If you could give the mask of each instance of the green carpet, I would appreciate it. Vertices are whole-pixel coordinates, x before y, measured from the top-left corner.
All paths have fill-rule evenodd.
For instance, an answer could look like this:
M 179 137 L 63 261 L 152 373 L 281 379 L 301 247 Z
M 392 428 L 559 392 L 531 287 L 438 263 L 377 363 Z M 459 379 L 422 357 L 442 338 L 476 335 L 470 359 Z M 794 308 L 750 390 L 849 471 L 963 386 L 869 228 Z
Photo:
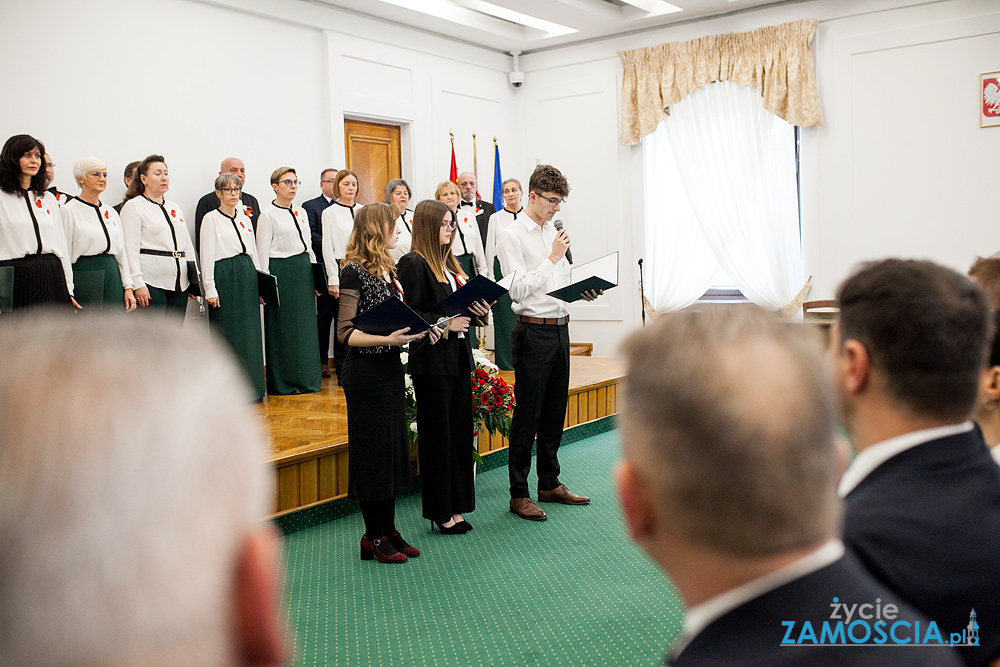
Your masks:
M 560 449 L 561 479 L 572 490 L 592 496 L 592 505 L 581 507 L 544 504 L 549 521 L 529 523 L 509 513 L 507 468 L 488 471 L 477 476 L 477 511 L 466 516 L 476 530 L 457 536 L 429 532 L 429 523 L 421 519 L 419 495 L 400 500 L 397 507 L 397 524 L 403 535 L 423 553 L 399 566 L 360 561 L 358 552 L 363 523 L 358 514 L 293 533 L 283 538 L 286 562 L 285 599 L 288 609 L 288 640 L 294 665 L 386 666 L 390 665 L 471 666 L 657 665 L 682 626 L 683 610 L 676 593 L 659 571 L 626 537 L 610 473 L 619 455 L 617 432 L 608 432 Z

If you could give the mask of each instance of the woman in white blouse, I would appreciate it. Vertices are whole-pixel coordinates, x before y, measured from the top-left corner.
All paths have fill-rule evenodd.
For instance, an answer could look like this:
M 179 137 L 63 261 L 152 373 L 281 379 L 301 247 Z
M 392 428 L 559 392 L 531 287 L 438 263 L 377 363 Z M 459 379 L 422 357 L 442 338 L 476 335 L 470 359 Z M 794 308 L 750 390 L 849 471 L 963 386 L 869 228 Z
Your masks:
M 354 227 L 354 221 L 358 206 L 356 199 L 358 188 L 358 179 L 356 173 L 348 169 L 342 169 L 335 176 L 334 193 L 337 199 L 322 212 L 321 225 L 323 257 L 327 277 L 329 294 L 338 300 L 340 292 L 339 281 L 340 265 L 345 256 L 348 242 Z M 346 346 L 335 338 L 334 343 L 334 362 L 339 384 L 341 384 L 341 366 L 347 352 Z M 333 305 L 335 316 L 332 329 L 337 330 L 339 314 L 339 301 Z
M 496 280 L 500 280 L 503 276 L 497 256 L 497 240 L 504 230 L 523 213 L 521 185 L 517 179 L 510 178 L 502 182 L 502 194 L 505 206 L 490 217 L 485 250 L 487 261 Z M 513 370 L 511 347 L 511 334 L 516 318 L 511 308 L 511 300 L 508 294 L 504 294 L 493 307 L 494 331 L 494 352 L 496 364 L 503 370 Z
M 0 152 L 0 267 L 13 268 L 13 281 L 10 307 L 14 309 L 44 304 L 61 304 L 79 306 L 72 297 L 74 287 L 68 250 L 62 226 L 60 207 L 52 194 L 44 190 L 45 174 L 42 167 L 45 150 L 41 142 L 28 135 L 15 135 L 8 139 Z
M 150 155 L 140 162 L 136 169 L 136 176 L 129 185 L 121 215 L 127 259 L 137 304 L 150 312 L 169 313 L 183 319 L 190 285 L 189 268 L 194 266 L 195 254 L 183 212 L 177 204 L 164 198 L 169 186 L 169 174 L 163 155 Z
M 320 390 L 322 381 L 320 357 L 316 354 L 316 340 L 318 335 L 314 281 L 312 267 L 316 260 L 310 241 L 310 225 L 305 211 L 292 203 L 300 183 L 295 170 L 289 167 L 280 167 L 272 173 L 270 180 L 275 196 L 270 205 L 263 206 L 256 232 L 257 256 L 261 270 L 277 277 L 280 304 L 268 303 L 264 309 L 266 374 L 267 393 L 274 395 L 313 393 Z
M 263 302 L 259 296 L 257 274 L 260 269 L 252 223 L 240 205 L 242 184 L 237 175 L 227 172 L 216 177 L 215 191 L 220 203 L 218 208 L 206 214 L 202 220 L 200 242 L 203 291 L 206 301 L 210 306 L 209 319 L 213 333 L 220 332 L 232 349 L 243 367 L 255 398 L 262 399 L 265 393 L 262 341 L 260 322 L 260 306 Z
M 412 217 L 413 211 L 406 206 L 412 197 L 411 191 L 406 181 L 402 179 L 392 179 L 386 184 L 384 202 L 395 205 L 400 214 L 395 223 L 400 232 L 396 247 L 390 251 L 391 258 L 396 261 L 410 251 L 412 239 Z
M 136 309 L 136 300 L 133 294 L 131 275 L 126 255 L 121 221 L 118 212 L 103 203 L 100 198 L 107 185 L 107 164 L 96 157 L 83 157 L 75 163 L 73 173 L 81 193 L 64 204 L 61 215 L 72 264 L 77 299 L 82 305 L 91 304 L 100 309 L 103 303 L 124 304 L 126 312 Z M 88 275 L 101 278 L 88 280 Z

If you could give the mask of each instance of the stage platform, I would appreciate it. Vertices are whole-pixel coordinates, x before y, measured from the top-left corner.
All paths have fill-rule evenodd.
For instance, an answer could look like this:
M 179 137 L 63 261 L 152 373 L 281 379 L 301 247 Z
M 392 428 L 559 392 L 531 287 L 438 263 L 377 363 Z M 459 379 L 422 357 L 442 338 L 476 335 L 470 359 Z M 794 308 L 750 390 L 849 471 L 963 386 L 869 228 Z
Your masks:
M 347 418 L 344 394 L 335 379 L 323 381 L 322 390 L 316 394 L 293 396 L 268 396 L 258 410 L 270 434 L 272 445 L 271 463 L 276 477 L 274 515 L 280 516 L 343 497 L 347 494 L 348 475 L 347 458 Z M 624 365 L 621 359 L 573 355 L 571 359 L 571 373 L 565 427 L 573 427 L 617 413 L 617 388 L 623 377 Z M 478 439 L 478 450 L 484 458 L 507 449 L 507 440 L 499 435 L 492 436 L 484 428 Z M 513 372 L 502 372 L 502 377 L 513 383 Z M 414 445 L 412 464 L 416 473 L 416 454 Z

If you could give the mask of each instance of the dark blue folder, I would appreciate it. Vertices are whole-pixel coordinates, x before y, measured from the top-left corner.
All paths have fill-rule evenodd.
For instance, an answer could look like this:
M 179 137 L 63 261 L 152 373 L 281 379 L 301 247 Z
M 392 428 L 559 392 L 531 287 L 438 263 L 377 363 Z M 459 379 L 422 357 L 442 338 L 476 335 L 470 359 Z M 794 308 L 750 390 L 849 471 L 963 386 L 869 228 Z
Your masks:
M 460 315 L 470 317 L 469 306 L 476 301 L 484 301 L 489 304 L 495 301 L 509 291 L 497 283 L 481 275 L 476 275 L 465 284 L 434 306 L 435 310 L 449 316 Z
M 352 320 L 353 325 L 360 331 L 373 335 L 388 335 L 396 331 L 409 327 L 408 335 L 414 335 L 429 329 L 432 325 L 424 320 L 400 299 L 395 297 L 390 297 L 368 310 L 355 316 Z

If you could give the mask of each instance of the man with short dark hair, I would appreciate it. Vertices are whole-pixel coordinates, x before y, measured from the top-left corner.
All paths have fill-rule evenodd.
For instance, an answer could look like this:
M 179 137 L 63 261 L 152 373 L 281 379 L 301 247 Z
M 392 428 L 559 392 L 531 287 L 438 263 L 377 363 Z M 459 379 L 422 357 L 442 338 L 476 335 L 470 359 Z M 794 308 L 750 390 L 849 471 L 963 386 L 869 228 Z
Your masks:
M 989 257 L 976 257 L 968 271 L 968 277 L 985 291 L 991 302 L 991 307 L 994 312 L 1000 311 L 1000 257 L 993 256 Z
M 221 205 L 214 191 L 203 196 L 197 204 L 195 222 L 195 233 L 196 245 L 200 253 L 200 230 L 203 217 L 211 211 L 216 209 Z M 260 207 L 255 197 L 245 191 L 241 191 L 241 199 L 243 211 L 251 220 L 254 231 L 260 214 Z M 232 173 L 240 179 L 241 185 L 245 185 L 245 165 L 239 158 L 230 157 L 221 162 L 219 174 Z
M 976 645 L 963 645 L 959 650 L 969 665 L 985 665 L 1000 655 L 1000 532 L 1000 472 L 971 418 L 990 333 L 989 303 L 983 292 L 962 275 L 930 262 L 892 259 L 864 265 L 839 288 L 840 317 L 831 341 L 843 419 L 859 454 L 840 480 L 839 492 L 846 504 L 845 542 L 880 581 L 903 596 L 944 630 L 978 629 L 978 618 L 985 623 Z
M 321 194 L 315 198 L 305 201 L 302 205 L 308 216 L 311 232 L 312 246 L 319 265 L 324 266 L 322 247 L 322 212 L 336 200 L 334 188 L 339 170 L 334 168 L 327 168 L 322 171 L 320 180 Z M 330 340 L 332 323 L 336 315 L 337 299 L 330 295 L 327 290 L 322 290 L 317 298 L 317 317 L 322 374 L 322 378 L 330 378 L 332 374 L 329 369 Z
M 925 667 L 961 664 L 948 646 L 911 647 L 914 622 L 926 628 L 927 620 L 871 577 L 837 537 L 841 508 L 836 495 L 835 400 L 821 346 L 805 332 L 752 305 L 663 314 L 655 323 L 630 337 L 625 346 L 627 369 L 623 390 L 622 441 L 624 459 L 615 472 L 624 513 L 631 536 L 670 577 L 688 608 L 682 634 L 672 648 L 669 664 L 679 667 L 766 666 L 840 667 L 844 665 Z M 880 629 L 889 645 L 879 646 Z
M 556 231 L 551 220 L 569 192 L 569 184 L 560 171 L 550 165 L 538 165 L 531 176 L 525 215 L 508 226 L 498 241 L 498 255 L 504 275 L 516 274 L 509 291 L 517 320 L 510 336 L 515 379 L 515 405 L 509 439 L 510 511 L 525 519 L 539 521 L 548 517 L 530 497 L 527 480 L 531 465 L 531 450 L 537 434 L 538 497 L 540 501 L 576 505 L 589 504 L 589 497 L 571 493 L 559 480 L 560 468 L 557 453 L 561 440 L 568 396 L 569 372 L 568 304 L 547 294 L 570 283 L 570 268 L 565 256 L 571 242 L 565 230 Z M 601 292 L 590 291 L 581 295 L 588 301 L 596 299 Z

